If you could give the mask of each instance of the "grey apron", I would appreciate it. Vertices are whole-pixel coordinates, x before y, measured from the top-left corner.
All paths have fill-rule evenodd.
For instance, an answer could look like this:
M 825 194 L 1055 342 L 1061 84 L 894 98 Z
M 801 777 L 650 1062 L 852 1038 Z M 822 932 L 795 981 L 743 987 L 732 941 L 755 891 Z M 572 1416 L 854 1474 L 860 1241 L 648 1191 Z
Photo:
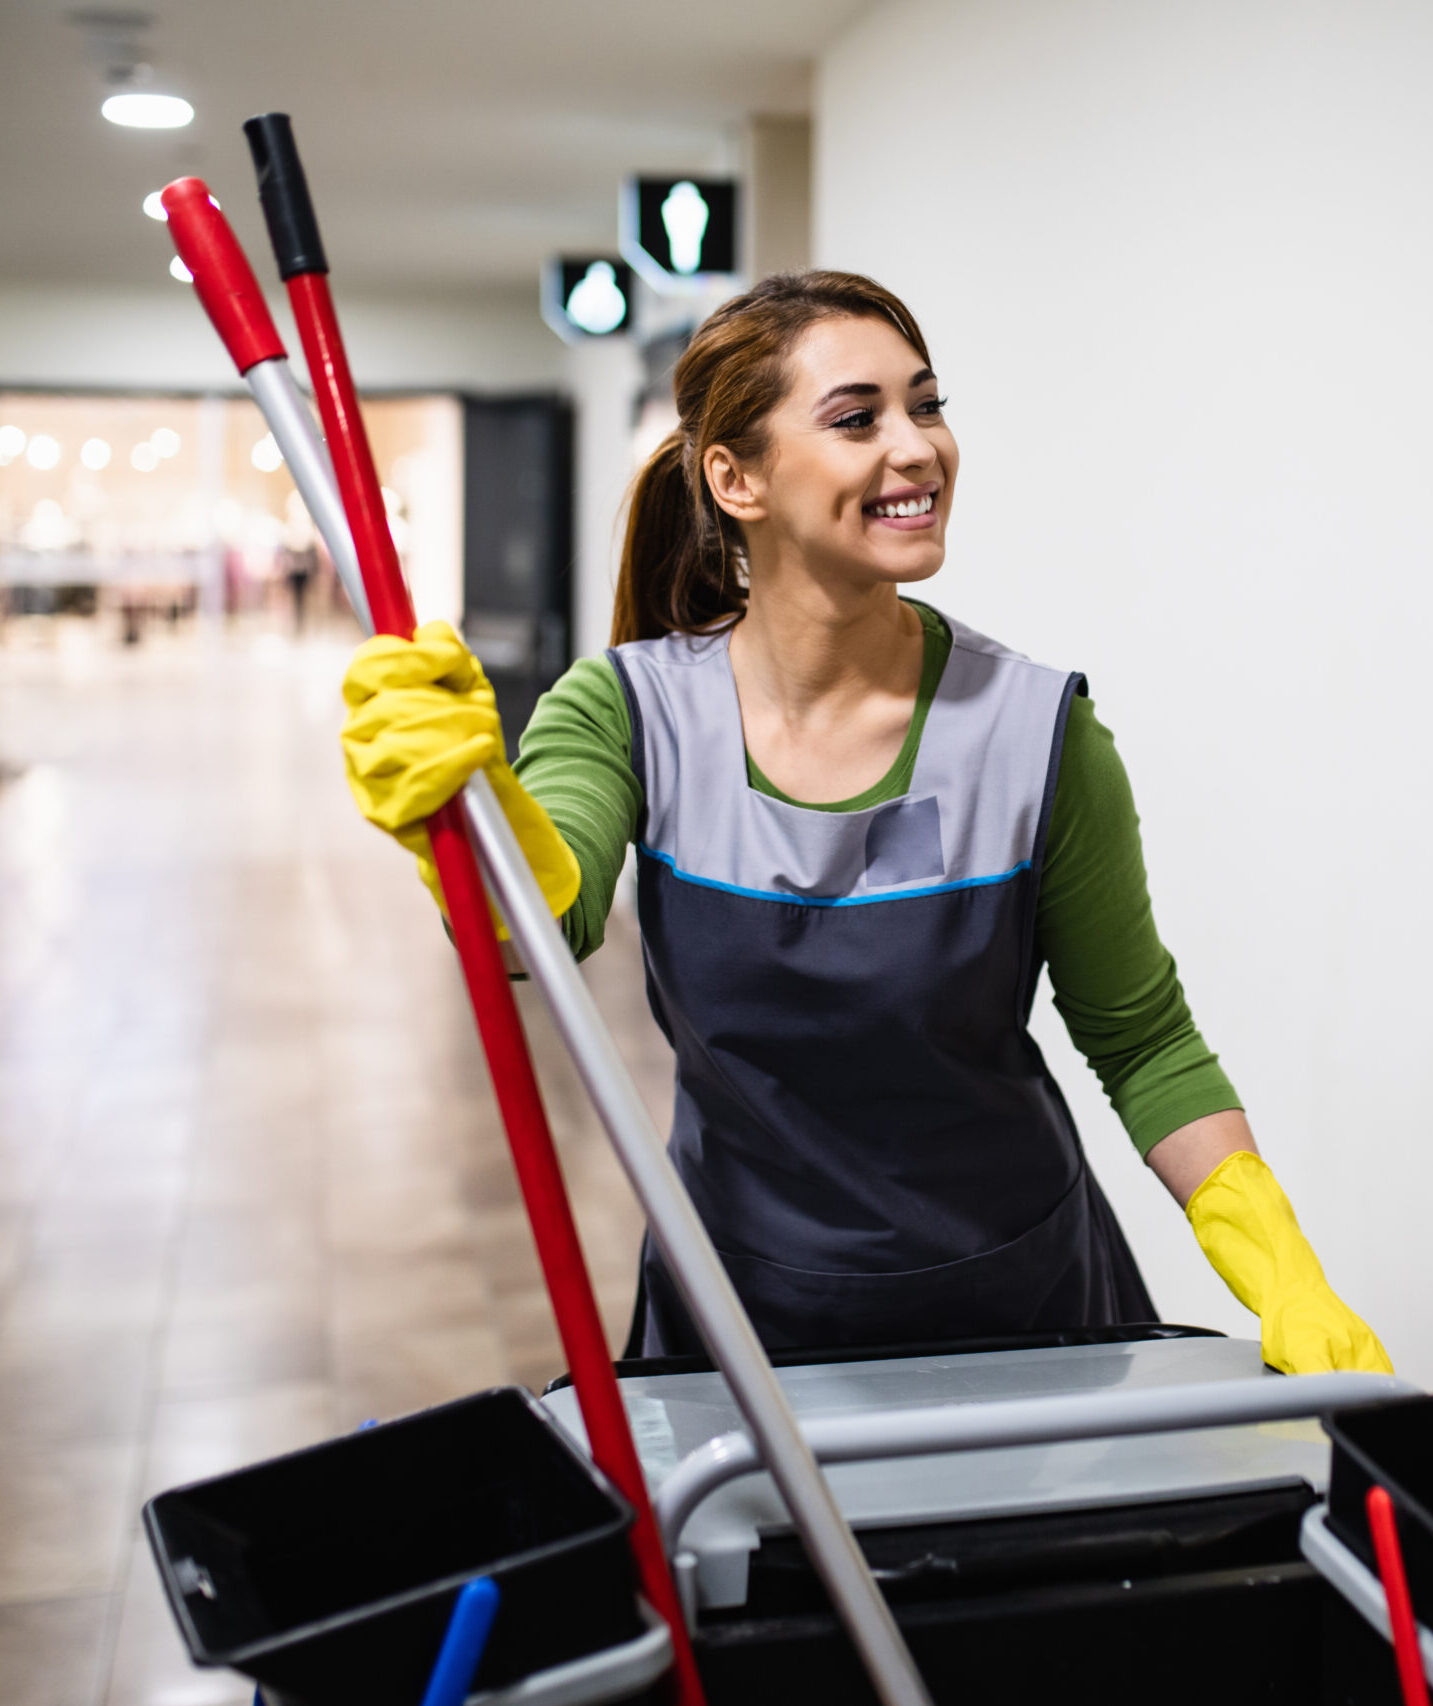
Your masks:
M 771 1348 L 895 1343 L 1152 1321 L 1157 1317 L 1126 1242 L 1086 1162 L 1070 1113 L 1027 1028 L 1038 971 L 1033 929 L 1041 860 L 1069 702 L 1084 680 L 1036 664 L 952 622 L 953 649 L 929 712 L 908 795 L 860 812 L 820 813 L 757 793 L 748 785 L 742 724 L 725 634 L 628 643 L 608 653 L 627 694 L 644 809 L 639 827 L 639 906 L 649 1000 L 677 1058 L 671 1156 L 764 1343 Z M 702 1348 L 665 1263 L 647 1247 L 645 1355 L 674 1354 Z

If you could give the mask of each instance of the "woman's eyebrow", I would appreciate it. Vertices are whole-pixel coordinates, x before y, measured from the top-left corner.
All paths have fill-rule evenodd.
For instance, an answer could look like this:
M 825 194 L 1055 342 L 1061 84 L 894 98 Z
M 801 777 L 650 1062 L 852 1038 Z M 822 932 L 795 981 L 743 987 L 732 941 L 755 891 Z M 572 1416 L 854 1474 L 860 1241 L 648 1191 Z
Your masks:
M 815 407 L 819 409 L 835 399 L 846 396 L 874 396 L 880 394 L 881 386 L 870 382 L 849 382 L 835 387 L 824 394 L 817 400 Z
M 818 410 L 838 398 L 856 396 L 866 397 L 880 395 L 881 387 L 873 382 L 848 382 L 830 389 L 819 398 L 814 406 Z M 923 367 L 914 374 L 909 382 L 909 388 L 913 389 L 925 383 L 934 381 L 936 377 L 930 367 Z

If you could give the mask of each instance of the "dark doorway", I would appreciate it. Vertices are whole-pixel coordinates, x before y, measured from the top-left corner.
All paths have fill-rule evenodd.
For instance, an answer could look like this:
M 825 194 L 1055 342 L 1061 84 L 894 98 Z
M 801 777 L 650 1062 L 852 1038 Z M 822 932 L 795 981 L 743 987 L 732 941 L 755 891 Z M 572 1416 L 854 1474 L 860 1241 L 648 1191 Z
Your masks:
M 570 405 L 559 397 L 541 396 L 503 399 L 463 398 L 465 433 L 465 498 L 464 633 L 494 685 L 511 756 L 539 695 L 557 679 L 570 661 L 572 622 L 573 419 Z

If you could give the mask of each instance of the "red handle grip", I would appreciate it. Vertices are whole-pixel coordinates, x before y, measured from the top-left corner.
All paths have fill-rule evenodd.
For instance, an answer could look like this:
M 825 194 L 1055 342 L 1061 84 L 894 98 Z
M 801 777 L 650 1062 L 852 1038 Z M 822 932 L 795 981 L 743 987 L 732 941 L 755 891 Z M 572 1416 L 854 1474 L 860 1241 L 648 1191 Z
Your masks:
M 173 181 L 161 193 L 161 201 L 169 217 L 169 228 L 178 255 L 194 276 L 195 290 L 241 375 L 261 361 L 287 355 L 254 273 L 230 227 L 202 179 L 189 177 Z

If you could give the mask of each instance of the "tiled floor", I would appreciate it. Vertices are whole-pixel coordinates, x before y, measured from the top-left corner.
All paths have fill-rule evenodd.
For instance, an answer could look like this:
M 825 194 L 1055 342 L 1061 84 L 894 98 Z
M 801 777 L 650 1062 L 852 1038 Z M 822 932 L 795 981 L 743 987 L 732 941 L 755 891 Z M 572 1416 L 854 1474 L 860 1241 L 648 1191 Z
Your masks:
M 350 642 L 341 632 L 294 645 L 274 634 L 154 636 L 126 651 L 84 622 L 0 628 L 0 1238 L 0 1702 L 5 1706 L 231 1706 L 251 1697 L 232 1675 L 191 1669 L 161 1600 L 137 1518 L 150 1493 L 392 1414 L 510 1379 L 539 1387 L 562 1363 L 452 953 L 405 856 L 356 818 L 340 776 L 337 685 Z M 630 1301 L 640 1218 L 535 996 L 520 994 L 610 1334 L 620 1339 Z M 632 927 L 616 917 L 608 947 L 589 965 L 602 1005 L 660 1120 L 668 1103 L 666 1048 L 646 1012 Z

